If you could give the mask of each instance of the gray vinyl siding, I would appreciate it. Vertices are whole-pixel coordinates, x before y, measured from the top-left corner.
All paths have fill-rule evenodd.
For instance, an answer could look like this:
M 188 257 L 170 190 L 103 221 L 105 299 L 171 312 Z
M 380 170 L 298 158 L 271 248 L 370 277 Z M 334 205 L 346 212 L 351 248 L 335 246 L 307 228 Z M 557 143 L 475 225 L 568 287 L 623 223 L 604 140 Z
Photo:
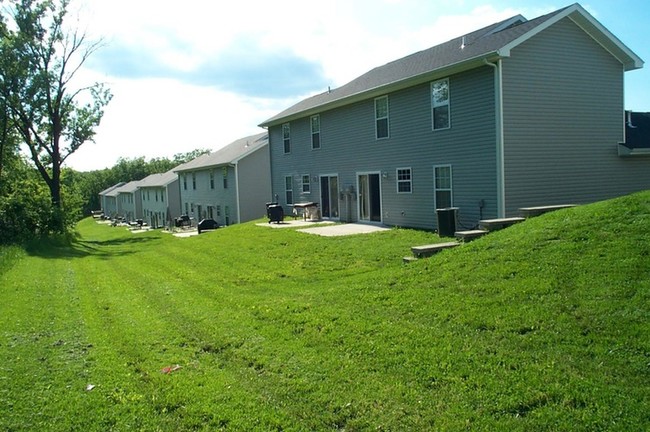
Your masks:
M 193 188 L 192 177 L 192 171 L 180 173 L 180 183 L 182 211 L 185 211 L 185 203 L 189 203 L 190 212 L 189 216 L 194 218 L 197 223 L 202 219 L 207 217 L 208 206 L 212 206 L 215 210 L 214 218 L 221 225 L 232 224 L 237 221 L 236 192 L 236 187 L 234 167 L 230 166 L 224 167 L 218 167 L 202 169 L 194 171 L 196 178 L 196 189 Z M 214 170 L 214 179 L 215 189 L 210 188 L 210 171 Z M 227 189 L 223 186 L 224 169 L 226 170 L 227 176 Z M 183 175 L 187 174 L 187 189 L 183 189 Z M 225 207 L 229 207 L 229 220 L 226 222 Z M 221 206 L 220 216 L 216 216 L 216 207 Z M 198 213 L 198 206 L 201 206 L 201 214 Z M 194 211 L 191 210 L 193 204 Z
M 157 227 L 162 227 L 167 225 L 181 214 L 178 179 L 165 186 L 153 187 L 144 187 L 140 188 L 142 203 L 142 210 L 143 218 L 149 225 L 153 226 L 156 220 L 158 221 Z M 156 201 L 156 192 L 159 198 Z M 157 219 L 153 219 L 156 214 Z
M 265 216 L 265 203 L 271 199 L 270 174 L 270 168 L 268 147 L 264 146 L 243 158 L 238 163 L 238 183 L 240 222 L 245 222 Z
M 177 178 L 176 180 L 172 182 L 166 186 L 166 192 L 167 194 L 166 199 L 169 211 L 171 222 L 182 214 L 180 194 L 179 181 Z
M 514 215 L 519 207 L 526 206 L 592 202 L 650 187 L 650 160 L 631 160 L 618 157 L 616 144 L 623 141 L 623 66 L 567 17 L 514 49 L 511 57 L 503 60 L 504 104 L 504 139 L 506 215 Z
M 294 202 L 309 201 L 320 202 L 320 182 L 312 180 L 324 174 L 338 174 L 340 191 L 352 186 L 357 193 L 357 174 L 365 172 L 386 173 L 386 177 L 381 176 L 382 210 L 382 222 L 391 225 L 430 229 L 436 228 L 436 220 L 433 185 L 433 167 L 437 165 L 452 165 L 454 205 L 460 208 L 460 222 L 470 228 L 479 220 L 479 201 L 484 200 L 483 218 L 496 216 L 496 177 L 494 88 L 493 69 L 487 66 L 449 77 L 450 91 L 451 129 L 432 131 L 430 92 L 430 82 L 388 94 L 390 138 L 377 140 L 375 134 L 374 97 L 337 109 L 320 113 L 321 131 L 321 148 L 312 151 L 309 116 L 291 122 L 292 154 L 283 154 L 281 126 L 270 127 L 270 143 L 273 174 L 273 193 L 277 195 L 281 204 L 286 205 L 284 197 L 284 176 L 293 177 Z M 397 193 L 396 168 L 412 168 L 412 193 Z M 339 201 L 341 220 L 354 221 L 358 219 L 358 197 L 351 201 L 352 207 L 346 208 L 347 198 Z M 308 196 L 301 195 L 301 177 L 306 174 L 312 179 L 311 192 Z

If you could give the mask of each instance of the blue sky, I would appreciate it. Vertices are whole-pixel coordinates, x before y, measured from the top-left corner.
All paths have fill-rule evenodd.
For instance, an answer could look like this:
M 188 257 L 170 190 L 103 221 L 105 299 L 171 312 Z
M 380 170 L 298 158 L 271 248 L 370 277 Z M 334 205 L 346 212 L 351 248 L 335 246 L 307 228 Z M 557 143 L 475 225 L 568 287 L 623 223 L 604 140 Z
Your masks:
M 224 2 L 203 0 L 182 3 L 175 0 L 73 0 L 71 13 L 93 38 L 103 38 L 107 45 L 90 58 L 81 72 L 80 80 L 105 82 L 115 94 L 97 131 L 96 143 L 88 143 L 67 160 L 68 165 L 81 171 L 111 167 L 119 157 L 169 157 L 198 148 L 217 149 L 241 137 L 259 132 L 258 124 L 303 98 L 342 85 L 375 67 L 520 13 L 529 20 L 572 3 L 552 0 L 490 1 L 468 0 L 340 0 L 316 1 L 294 0 Z M 643 60 L 650 61 L 650 3 L 645 0 L 588 0 L 580 4 Z M 650 112 L 650 64 L 643 69 L 625 73 L 625 109 Z

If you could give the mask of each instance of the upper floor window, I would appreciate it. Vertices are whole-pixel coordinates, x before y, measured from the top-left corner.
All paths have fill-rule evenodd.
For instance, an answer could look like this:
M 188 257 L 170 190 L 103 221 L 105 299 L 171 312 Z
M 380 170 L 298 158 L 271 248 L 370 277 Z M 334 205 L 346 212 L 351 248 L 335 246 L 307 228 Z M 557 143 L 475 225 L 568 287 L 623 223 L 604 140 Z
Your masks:
M 223 179 L 223 188 L 226 189 L 228 188 L 228 168 L 224 166 L 222 169 Z
M 286 123 L 282 125 L 282 131 L 283 139 L 284 153 L 286 154 L 291 152 L 291 148 L 290 125 L 289 123 Z
M 449 79 L 445 79 L 436 81 L 431 84 L 432 117 L 433 130 L 445 129 L 450 128 L 450 106 L 449 83 Z
M 185 174 L 183 174 L 183 189 L 186 190 L 187 190 L 187 175 Z
M 435 205 L 436 209 L 452 207 L 453 203 L 452 184 L 452 167 L 448 164 L 443 166 L 438 166 L 434 167 L 434 178 L 435 200 Z
M 412 193 L 412 179 L 411 168 L 399 168 L 396 170 L 397 186 L 397 193 Z
M 312 145 L 312 149 L 318 149 L 321 147 L 320 138 L 320 115 L 311 116 L 311 127 Z
M 376 133 L 376 139 L 389 138 L 389 113 L 388 96 L 384 96 L 375 99 L 375 111 Z
M 209 175 L 210 189 L 215 189 L 215 181 L 214 172 L 215 171 L 211 170 Z
M 192 174 L 192 186 L 193 190 L 196 190 L 196 174 L 194 171 Z

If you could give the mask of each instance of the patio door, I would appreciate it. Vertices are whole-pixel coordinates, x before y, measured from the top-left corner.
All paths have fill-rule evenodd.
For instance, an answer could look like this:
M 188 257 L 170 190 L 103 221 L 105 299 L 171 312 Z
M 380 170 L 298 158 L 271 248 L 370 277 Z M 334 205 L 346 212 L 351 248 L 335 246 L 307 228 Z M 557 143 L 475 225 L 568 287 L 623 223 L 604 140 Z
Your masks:
M 371 222 L 381 222 L 381 199 L 380 174 L 376 173 L 372 173 L 368 174 L 361 174 L 358 176 L 359 204 L 359 220 Z
M 338 181 L 338 176 L 334 175 L 325 175 L 320 177 L 320 190 L 321 200 L 320 204 L 321 208 L 321 214 L 323 218 L 339 219 Z

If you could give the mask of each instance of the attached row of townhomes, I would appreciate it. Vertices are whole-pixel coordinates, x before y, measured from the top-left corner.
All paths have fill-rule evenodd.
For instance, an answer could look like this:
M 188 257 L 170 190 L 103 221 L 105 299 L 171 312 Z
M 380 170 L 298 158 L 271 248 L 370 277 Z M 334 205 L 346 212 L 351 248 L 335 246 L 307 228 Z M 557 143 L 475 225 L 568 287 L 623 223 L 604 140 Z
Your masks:
M 579 5 L 575 4 L 528 21 L 521 14 L 373 69 L 343 86 L 302 100 L 259 125 L 268 131 L 240 139 L 215 152 L 182 165 L 165 174 L 113 187 L 101 193 L 105 213 L 144 219 L 153 226 L 168 224 L 180 213 L 198 220 L 211 217 L 224 226 L 261 217 L 267 202 L 278 201 L 289 215 L 297 203 L 318 203 L 322 218 L 346 222 L 364 222 L 429 229 L 437 229 L 436 209 L 456 207 L 460 227 L 474 227 L 480 219 L 514 216 L 520 207 L 587 203 L 650 188 L 650 144 L 640 144 L 649 116 L 624 112 L 624 73 L 644 66 L 642 60 Z
M 186 214 L 196 222 L 207 218 L 216 220 L 220 225 L 228 225 L 258 218 L 264 214 L 265 204 L 270 196 L 270 167 L 268 147 L 268 134 L 265 132 L 240 139 L 212 153 L 203 155 L 187 163 L 161 174 L 153 174 L 141 180 L 117 184 L 99 193 L 103 213 L 110 218 L 121 217 L 128 221 L 141 220 L 154 228 L 171 226 L 176 218 Z
M 436 229 L 436 208 L 458 207 L 460 225 L 471 227 L 480 219 L 516 215 L 519 207 L 590 202 L 650 188 L 650 159 L 619 156 L 618 145 L 624 141 L 623 73 L 643 67 L 643 61 L 579 5 L 575 4 L 532 20 L 516 16 L 374 69 L 342 86 L 303 100 L 259 125 L 268 129 L 273 191 L 288 212 L 294 203 L 305 201 L 318 202 L 324 218 Z

